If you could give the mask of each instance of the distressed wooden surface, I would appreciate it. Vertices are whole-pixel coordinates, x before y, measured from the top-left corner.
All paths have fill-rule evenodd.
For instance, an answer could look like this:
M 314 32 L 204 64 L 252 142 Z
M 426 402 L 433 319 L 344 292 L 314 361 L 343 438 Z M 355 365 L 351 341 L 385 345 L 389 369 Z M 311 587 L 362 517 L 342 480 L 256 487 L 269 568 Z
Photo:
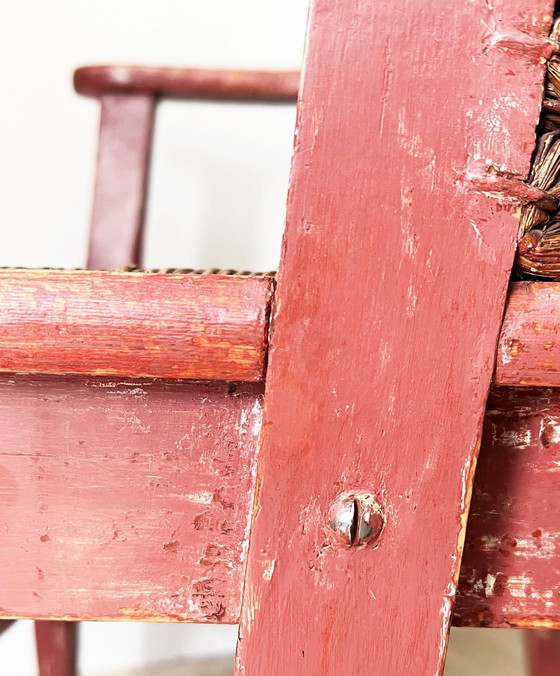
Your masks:
M 0 372 L 101 375 L 141 376 L 219 380 L 259 381 L 264 378 L 269 307 L 273 281 L 265 277 L 236 277 L 232 276 L 37 270 L 0 270 L 0 305 L 3 319 L 0 325 Z
M 268 321 L 274 284 L 271 278 L 236 276 L 98 272 L 0 269 L 0 309 L 7 318 L 0 328 L 0 371 L 59 374 L 150 376 L 166 378 L 263 380 L 268 347 Z M 540 385 L 560 387 L 560 283 L 516 282 L 511 285 L 497 353 L 497 363 L 493 381 L 495 385 L 521 386 Z
M 259 385 L 213 383 L 4 376 L 0 376 L 0 531 L 3 552 L 0 558 L 0 617 L 182 620 L 201 622 L 234 622 L 238 619 L 254 473 L 254 464 L 261 419 Z
M 0 376 L 0 531 L 4 543 L 0 567 L 2 615 L 172 621 L 237 621 L 250 510 L 256 458 L 256 432 L 260 424 L 260 386 L 173 382 L 14 376 Z M 454 623 L 460 626 L 560 626 L 560 527 L 556 518 L 560 489 L 560 391 L 497 390 L 492 394 L 477 473 Z M 203 614 L 202 603 L 213 609 L 226 606 L 227 614 Z M 190 604 L 189 593 L 201 601 Z
M 312 4 L 285 235 L 276 296 L 255 507 L 237 658 L 237 674 L 439 674 L 443 667 L 481 427 L 518 229 L 517 210 L 522 182 L 527 175 L 542 94 L 543 66 L 536 53 L 549 32 L 552 2 L 522 0 L 473 3 L 409 0 L 398 6 L 383 2 L 315 0 Z M 335 545 L 330 528 L 332 504 L 339 495 L 372 494 L 385 510 L 385 529 L 376 547 L 346 548 Z
M 496 369 L 494 381 L 498 385 L 531 386 L 560 386 L 560 282 L 518 282 L 512 284 L 498 347 Z
M 496 388 L 491 394 L 486 415 L 482 447 L 477 469 L 462 566 L 460 589 L 455 609 L 455 623 L 459 625 L 505 627 L 560 627 L 560 522 L 558 508 L 560 501 L 560 394 L 558 390 Z
M 77 643 L 77 635 L 78 627 L 75 622 L 55 621 L 40 621 L 35 623 L 35 631 L 39 672 L 39 676 L 76 676 Z
M 132 93 L 166 97 L 261 101 L 295 101 L 297 97 L 300 75 L 299 71 L 260 71 L 214 70 L 162 67 L 101 65 L 83 67 L 76 70 L 74 76 L 74 87 L 79 93 L 96 96 L 112 93 L 128 94 Z
M 101 98 L 101 114 L 96 176 L 94 192 L 87 265 L 91 269 L 115 269 L 125 265 L 134 265 L 138 263 L 141 249 L 155 102 L 153 96 L 141 93 L 132 95 L 106 94 Z

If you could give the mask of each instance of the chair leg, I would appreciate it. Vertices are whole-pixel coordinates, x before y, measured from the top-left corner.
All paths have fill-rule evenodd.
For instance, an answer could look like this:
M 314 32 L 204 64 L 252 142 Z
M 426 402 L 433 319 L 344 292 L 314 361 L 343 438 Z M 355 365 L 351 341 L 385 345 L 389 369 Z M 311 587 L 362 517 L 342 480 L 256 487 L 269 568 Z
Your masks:
M 549 629 L 526 630 L 526 638 L 527 664 L 529 676 L 557 676 L 560 672 L 560 630 Z
M 14 620 L 1 620 L 0 623 L 0 635 L 2 635 L 6 630 L 10 628 L 10 627 L 14 622 Z
M 39 676 L 76 676 L 77 632 L 77 623 L 61 621 L 35 621 L 35 628 L 36 641 L 39 672 Z

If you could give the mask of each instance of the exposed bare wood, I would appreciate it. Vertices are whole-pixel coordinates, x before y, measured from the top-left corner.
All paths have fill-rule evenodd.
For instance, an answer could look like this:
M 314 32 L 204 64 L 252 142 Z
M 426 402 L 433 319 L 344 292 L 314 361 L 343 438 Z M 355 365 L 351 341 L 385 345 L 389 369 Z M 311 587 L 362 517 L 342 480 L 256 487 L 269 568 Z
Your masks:
M 36 270 L 0 270 L 0 306 L 3 319 L 0 325 L 0 372 L 100 375 L 252 381 L 264 379 L 269 307 L 273 281 L 266 277 L 227 277 L 216 275 L 198 275 Z
M 104 95 L 108 93 L 127 93 L 146 94 L 152 96 L 207 99 L 261 101 L 296 101 L 300 75 L 299 71 L 262 71 L 214 70 L 162 67 L 101 65 L 83 67 L 76 70 L 74 76 L 74 87 L 79 93 L 95 96 Z

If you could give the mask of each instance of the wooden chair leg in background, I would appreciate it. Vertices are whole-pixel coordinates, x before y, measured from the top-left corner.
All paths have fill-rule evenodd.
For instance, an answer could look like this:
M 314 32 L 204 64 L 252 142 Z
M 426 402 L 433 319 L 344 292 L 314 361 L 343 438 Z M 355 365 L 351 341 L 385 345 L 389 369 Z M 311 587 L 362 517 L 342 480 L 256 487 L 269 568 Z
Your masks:
M 527 669 L 528 676 L 557 676 L 560 672 L 560 630 L 552 629 L 536 629 L 526 631 Z
M 101 117 L 96 179 L 87 265 L 88 269 L 116 269 L 128 265 L 138 265 L 140 256 L 150 152 L 153 125 L 155 100 L 152 95 L 126 95 L 115 94 L 101 97 Z
M 4 621 L 0 621 L 0 635 L 2 635 L 6 630 L 10 628 L 10 627 L 14 622 L 14 620 L 2 620 Z
M 76 676 L 77 638 L 77 623 L 64 621 L 35 621 L 35 628 L 36 641 L 39 671 L 39 676 Z

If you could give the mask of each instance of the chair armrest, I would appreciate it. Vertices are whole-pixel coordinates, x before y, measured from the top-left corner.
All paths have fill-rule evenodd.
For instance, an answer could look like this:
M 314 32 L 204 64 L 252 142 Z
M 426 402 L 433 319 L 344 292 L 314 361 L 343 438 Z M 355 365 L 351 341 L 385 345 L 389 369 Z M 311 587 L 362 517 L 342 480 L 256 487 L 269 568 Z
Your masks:
M 245 101 L 295 101 L 297 97 L 300 75 L 299 71 L 248 71 L 195 69 L 183 68 L 103 65 L 82 67 L 77 69 L 74 74 L 74 88 L 81 94 L 92 96 L 99 96 L 112 93 L 126 93 L 148 94 L 158 97 Z

